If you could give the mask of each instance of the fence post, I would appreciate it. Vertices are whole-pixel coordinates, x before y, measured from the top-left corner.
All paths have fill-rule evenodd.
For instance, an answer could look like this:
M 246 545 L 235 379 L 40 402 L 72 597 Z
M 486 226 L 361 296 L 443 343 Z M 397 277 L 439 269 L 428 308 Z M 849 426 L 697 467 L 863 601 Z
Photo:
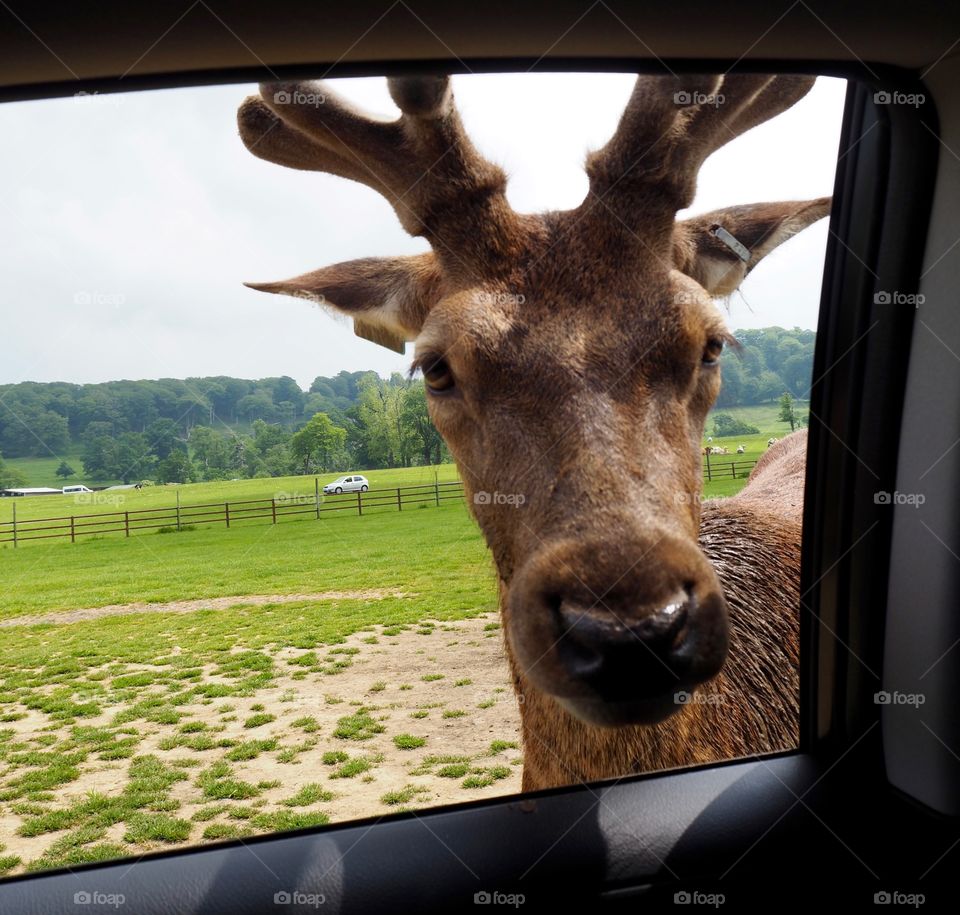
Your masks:
M 358 516 L 362 516 L 362 507 L 361 492 L 359 489 L 357 492 L 358 512 Z
M 127 509 L 124 513 L 125 517 L 125 536 L 128 537 L 130 536 L 129 519 L 129 512 Z
M 319 521 L 320 517 L 320 504 L 319 487 L 318 478 L 315 477 L 315 499 L 316 517 Z
M 225 501 L 225 517 L 226 527 L 230 529 L 229 503 Z
M 732 478 L 736 480 L 736 462 L 732 460 L 731 464 Z
M 439 507 L 439 501 L 440 503 L 439 494 L 438 477 L 438 473 L 439 472 L 435 471 L 435 502 L 437 507 Z
M 712 482 L 712 477 L 710 461 L 710 452 L 708 447 L 705 457 L 706 455 L 707 472 L 708 482 Z
M 272 516 L 272 523 L 275 524 L 277 523 L 276 514 L 276 500 L 274 496 L 271 500 Z
M 72 514 L 70 517 L 70 530 L 71 542 L 75 544 L 75 518 Z
M 13 512 L 13 540 L 14 548 L 17 548 L 18 543 L 17 520 L 17 508 L 15 500 L 12 506 Z
M 398 486 L 397 491 L 398 511 L 402 511 L 401 490 Z
M 181 522 L 180 499 L 180 493 L 178 489 L 176 495 L 176 528 L 178 532 L 181 530 Z

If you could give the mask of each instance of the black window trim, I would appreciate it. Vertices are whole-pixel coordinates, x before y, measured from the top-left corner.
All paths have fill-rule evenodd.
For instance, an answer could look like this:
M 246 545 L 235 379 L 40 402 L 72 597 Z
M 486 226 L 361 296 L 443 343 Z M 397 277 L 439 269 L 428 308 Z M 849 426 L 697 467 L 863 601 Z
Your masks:
M 711 886 L 740 851 L 743 856 L 733 880 L 764 881 L 786 865 L 755 845 L 756 837 L 775 828 L 804 841 L 829 841 L 804 809 L 833 810 L 838 804 L 869 806 L 869 789 L 893 793 L 883 773 L 878 710 L 864 699 L 876 686 L 851 658 L 857 655 L 879 671 L 882 662 L 883 614 L 890 548 L 890 516 L 877 511 L 869 494 L 895 488 L 897 449 L 889 447 L 901 418 L 912 313 L 906 310 L 870 333 L 866 347 L 859 343 L 878 315 L 872 294 L 878 289 L 916 289 L 938 156 L 933 111 L 872 104 L 874 90 L 923 91 L 913 73 L 873 63 L 874 79 L 860 65 L 751 60 L 736 68 L 758 72 L 807 72 L 850 79 L 818 328 L 812 406 L 830 431 L 814 420 L 810 427 L 801 589 L 810 608 L 802 613 L 802 737 L 798 752 L 572 787 L 276 835 L 145 856 L 132 868 L 129 859 L 16 877 L 0 882 L 0 911 L 76 913 L 72 894 L 83 885 L 123 893 L 139 913 L 178 911 L 261 912 L 274 891 L 322 892 L 337 911 L 397 911 L 446 911 L 472 907 L 474 891 L 525 892 L 535 904 L 558 890 L 565 900 L 607 892 L 612 903 L 654 887 Z M 531 69 L 527 59 L 336 64 L 327 77 L 434 71 L 484 73 Z M 123 79 L 123 91 L 258 81 L 261 67 Z M 550 59 L 535 64 L 536 71 L 653 71 L 651 60 Z M 78 83 L 0 88 L 0 101 L 75 94 Z M 728 69 L 722 61 L 668 61 L 676 71 L 711 72 Z M 280 78 L 311 76 L 321 65 L 274 68 Z M 84 92 L 115 92 L 115 78 L 82 82 Z M 887 422 L 882 443 L 861 417 L 883 415 Z M 523 881 L 514 867 L 536 853 L 544 855 Z M 870 551 L 850 550 L 867 528 L 877 535 Z M 458 861 L 465 842 L 487 870 Z M 341 857 L 317 885 L 317 864 Z M 901 798 L 903 816 L 927 814 Z M 827 786 L 827 772 L 847 773 Z M 696 861 L 697 873 L 683 870 L 687 861 Z

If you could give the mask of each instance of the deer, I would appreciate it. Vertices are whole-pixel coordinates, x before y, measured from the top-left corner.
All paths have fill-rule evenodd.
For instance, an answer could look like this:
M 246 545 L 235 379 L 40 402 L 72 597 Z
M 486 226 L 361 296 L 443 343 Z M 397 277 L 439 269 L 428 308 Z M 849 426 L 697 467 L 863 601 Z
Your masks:
M 577 208 L 534 214 L 516 213 L 507 202 L 505 171 L 481 156 L 463 128 L 448 76 L 392 76 L 387 85 L 400 116 L 382 119 L 357 109 L 323 81 L 262 84 L 237 110 L 240 139 L 254 156 L 289 168 L 327 173 L 364 184 L 388 199 L 405 231 L 430 243 L 426 254 L 348 260 L 282 281 L 247 283 L 254 290 L 303 298 L 353 320 L 355 334 L 401 353 L 415 343 L 411 373 L 422 373 L 431 418 L 456 460 L 469 506 L 496 565 L 505 653 L 520 709 L 524 791 L 788 750 L 797 746 L 799 726 L 798 646 L 801 513 L 806 437 L 796 433 L 765 452 L 741 493 L 729 499 L 703 500 L 700 445 L 708 412 L 719 393 L 722 351 L 736 345 L 717 300 L 731 295 L 764 256 L 830 212 L 830 198 L 738 205 L 678 220 L 693 201 L 700 167 L 711 152 L 796 104 L 812 88 L 813 77 L 731 73 L 681 76 L 640 75 L 612 138 L 585 159 L 589 190 Z

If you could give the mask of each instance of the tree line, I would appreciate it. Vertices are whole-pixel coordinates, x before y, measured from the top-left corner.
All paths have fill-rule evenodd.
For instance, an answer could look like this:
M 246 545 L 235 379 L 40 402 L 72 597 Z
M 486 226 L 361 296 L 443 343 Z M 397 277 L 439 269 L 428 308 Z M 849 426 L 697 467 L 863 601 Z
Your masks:
M 82 473 L 90 481 L 154 479 L 162 483 L 435 464 L 450 458 L 429 417 L 422 383 L 397 374 L 386 380 L 371 371 L 317 377 L 306 392 L 289 376 L 250 380 L 223 376 L 79 384 L 26 382 L 0 386 L 0 453 L 7 458 L 69 455 L 56 472 L 65 479 Z M 815 334 L 811 330 L 772 328 L 736 332 L 741 348 L 725 357 L 718 408 L 774 402 L 786 391 L 802 397 L 810 385 Z M 0 458 L 0 486 L 23 485 L 20 475 Z

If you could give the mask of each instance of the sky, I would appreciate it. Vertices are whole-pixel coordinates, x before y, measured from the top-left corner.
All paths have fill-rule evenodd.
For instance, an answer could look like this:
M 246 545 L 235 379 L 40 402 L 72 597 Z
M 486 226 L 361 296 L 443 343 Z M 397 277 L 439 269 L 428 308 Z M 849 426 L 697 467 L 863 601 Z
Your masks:
M 427 251 L 427 244 L 404 233 L 387 201 L 364 186 L 334 176 L 286 169 L 251 156 L 236 135 L 236 107 L 255 86 L 230 85 L 0 104 L 0 174 L 0 310 L 4 345 L 0 351 L 0 382 L 41 381 L 95 382 L 118 379 L 228 375 L 249 378 L 290 375 L 306 388 L 315 376 L 370 369 L 385 375 L 408 369 L 413 347 L 403 357 L 354 336 L 351 324 L 301 300 L 247 290 L 242 282 L 282 279 L 342 260 Z M 612 135 L 636 77 L 630 74 L 537 74 L 454 76 L 455 97 L 467 130 L 483 155 L 507 168 L 509 203 L 522 213 L 576 207 L 587 193 L 583 156 Z M 769 200 L 810 198 L 832 193 L 846 83 L 821 77 L 809 95 L 789 111 L 722 148 L 703 165 L 692 214 L 730 205 Z M 785 244 L 761 263 L 725 306 L 732 329 L 773 325 L 815 328 L 828 226 L 825 219 Z M 332 80 L 337 91 L 374 113 L 397 115 L 383 79 Z

